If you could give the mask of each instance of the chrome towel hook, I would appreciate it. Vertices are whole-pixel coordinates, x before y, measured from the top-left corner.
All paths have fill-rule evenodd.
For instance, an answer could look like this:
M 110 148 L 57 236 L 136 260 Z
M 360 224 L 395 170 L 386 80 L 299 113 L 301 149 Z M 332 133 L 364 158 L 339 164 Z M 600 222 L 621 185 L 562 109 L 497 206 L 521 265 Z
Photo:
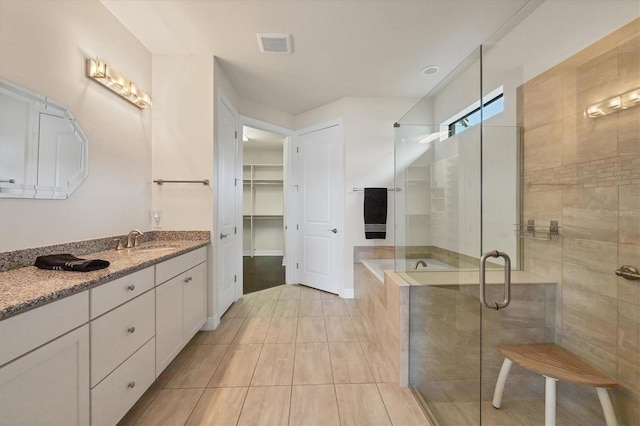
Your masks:
M 640 271 L 635 267 L 631 265 L 624 265 L 615 271 L 616 275 L 624 278 L 630 280 L 640 280 Z

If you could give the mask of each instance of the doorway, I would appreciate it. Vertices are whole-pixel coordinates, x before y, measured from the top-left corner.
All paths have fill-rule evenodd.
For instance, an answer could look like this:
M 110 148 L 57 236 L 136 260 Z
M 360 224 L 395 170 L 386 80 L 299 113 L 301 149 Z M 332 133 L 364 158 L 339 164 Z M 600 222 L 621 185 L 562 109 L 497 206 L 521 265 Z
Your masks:
M 243 244 L 243 295 L 285 284 L 285 251 L 285 148 L 287 135 L 244 124 L 242 128 L 243 200 L 242 224 Z

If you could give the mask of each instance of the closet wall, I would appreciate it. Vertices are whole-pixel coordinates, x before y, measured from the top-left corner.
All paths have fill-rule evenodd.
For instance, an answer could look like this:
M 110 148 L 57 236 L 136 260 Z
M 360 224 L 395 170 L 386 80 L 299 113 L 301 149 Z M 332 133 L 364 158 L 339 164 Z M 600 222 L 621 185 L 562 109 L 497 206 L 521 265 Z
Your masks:
M 243 146 L 243 252 L 245 256 L 284 256 L 284 179 L 283 156 L 284 137 L 270 133 L 244 127 L 243 132 L 244 139 Z

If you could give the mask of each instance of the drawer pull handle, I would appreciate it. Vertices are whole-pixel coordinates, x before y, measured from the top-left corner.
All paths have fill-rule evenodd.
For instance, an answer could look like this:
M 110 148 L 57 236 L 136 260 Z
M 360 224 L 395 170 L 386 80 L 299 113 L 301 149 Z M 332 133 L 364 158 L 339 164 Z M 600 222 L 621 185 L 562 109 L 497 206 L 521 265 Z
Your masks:
M 133 284 L 131 284 L 127 286 L 127 290 L 132 291 L 136 290 L 135 289 L 135 285 Z
M 128 333 L 133 334 L 135 331 L 136 330 L 135 327 L 131 326 L 133 327 L 130 327 L 127 329 Z
M 131 381 L 133 382 L 129 382 L 127 385 L 128 388 L 132 389 L 134 388 L 136 383 L 134 382 L 136 381 Z
M 190 282 L 191 280 L 192 282 L 192 277 L 188 277 L 183 281 L 186 283 Z

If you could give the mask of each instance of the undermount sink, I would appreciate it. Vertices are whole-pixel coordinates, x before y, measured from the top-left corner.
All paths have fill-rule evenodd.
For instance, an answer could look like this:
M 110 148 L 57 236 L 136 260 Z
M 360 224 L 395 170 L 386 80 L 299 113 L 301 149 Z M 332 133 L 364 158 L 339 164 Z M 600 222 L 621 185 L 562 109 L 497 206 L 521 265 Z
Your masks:
M 174 251 L 180 247 L 176 246 L 158 245 L 155 245 L 151 246 L 138 246 L 128 249 L 135 252 L 145 252 L 149 251 L 158 252 L 165 252 Z

